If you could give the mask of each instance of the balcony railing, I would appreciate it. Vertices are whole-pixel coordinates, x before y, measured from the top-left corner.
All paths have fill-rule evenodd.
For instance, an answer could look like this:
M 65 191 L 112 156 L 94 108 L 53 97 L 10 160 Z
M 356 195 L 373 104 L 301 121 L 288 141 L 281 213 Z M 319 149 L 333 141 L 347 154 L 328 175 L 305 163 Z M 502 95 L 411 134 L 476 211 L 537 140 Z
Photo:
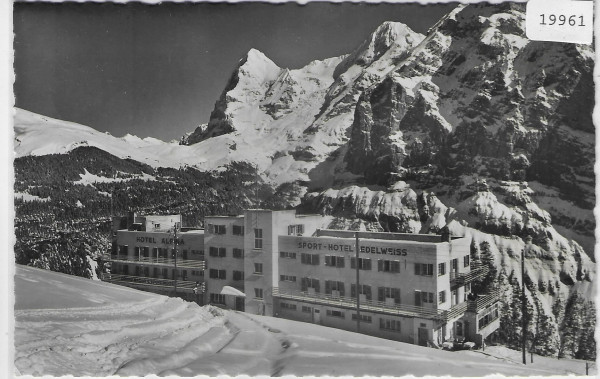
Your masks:
M 136 286 L 151 287 L 165 289 L 174 288 L 174 279 L 164 279 L 116 274 L 112 274 L 104 273 L 101 278 L 103 281 L 126 286 Z M 178 292 L 193 292 L 193 289 L 197 286 L 195 281 L 181 280 L 177 279 L 177 284 Z M 203 286 L 198 286 L 199 293 L 203 292 Z
M 470 312 L 477 313 L 500 300 L 500 294 L 499 290 L 494 290 L 489 293 L 484 295 L 478 295 L 476 299 L 472 300 L 467 300 L 467 311 Z
M 101 257 L 106 261 L 109 261 L 123 263 L 135 263 L 147 265 L 167 266 L 174 267 L 175 263 L 175 259 L 168 258 L 142 257 L 123 255 L 114 255 L 106 254 Z M 177 267 L 204 270 L 206 265 L 204 260 L 177 259 Z
M 463 314 L 467 308 L 467 303 L 464 302 L 453 307 L 449 310 L 441 310 L 411 305 L 401 304 L 391 304 L 383 302 L 370 300 L 360 300 L 360 309 L 363 311 L 410 317 L 418 317 L 446 322 Z M 272 296 L 278 298 L 332 306 L 349 309 L 356 309 L 356 298 L 338 297 L 325 294 L 291 290 L 283 291 L 275 286 L 272 291 Z
M 483 278 L 487 274 L 489 270 L 487 266 L 483 266 L 479 265 L 479 266 L 472 267 L 470 271 L 466 273 L 458 273 L 451 271 L 450 274 L 450 284 L 452 288 L 460 287 L 477 279 Z

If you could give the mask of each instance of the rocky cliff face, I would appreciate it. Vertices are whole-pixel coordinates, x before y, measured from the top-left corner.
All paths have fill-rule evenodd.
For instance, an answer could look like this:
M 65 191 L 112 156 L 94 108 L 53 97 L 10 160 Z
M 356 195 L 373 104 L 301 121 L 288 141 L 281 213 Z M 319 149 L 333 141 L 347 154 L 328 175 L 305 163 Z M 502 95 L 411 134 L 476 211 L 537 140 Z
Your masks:
M 594 202 L 594 130 L 591 116 L 593 108 L 593 54 L 590 48 L 569 44 L 530 41 L 525 38 L 523 6 L 505 4 L 496 6 L 461 6 L 437 24 L 410 57 L 384 79 L 365 90 L 357 104 L 345 161 L 350 172 L 364 176 L 368 184 L 388 185 L 397 179 L 408 179 L 416 168 L 443 175 L 476 174 L 506 180 L 533 180 L 559 188 L 562 196 L 588 209 Z

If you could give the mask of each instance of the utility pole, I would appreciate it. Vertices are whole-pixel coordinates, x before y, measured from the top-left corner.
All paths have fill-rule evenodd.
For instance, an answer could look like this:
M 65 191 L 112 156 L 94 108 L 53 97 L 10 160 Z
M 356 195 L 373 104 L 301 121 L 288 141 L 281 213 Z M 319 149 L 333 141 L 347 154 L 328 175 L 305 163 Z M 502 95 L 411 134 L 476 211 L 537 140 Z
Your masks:
M 174 259 L 175 257 L 174 264 L 175 269 L 174 276 L 174 286 L 175 298 L 177 295 L 177 279 L 178 275 L 177 264 L 177 233 L 178 223 L 176 222 L 174 226 Z
M 358 230 L 355 234 L 356 244 L 355 242 L 356 248 L 355 254 L 356 282 L 356 293 L 355 291 L 356 299 L 357 322 L 357 332 L 360 333 L 360 298 L 359 275 L 359 235 Z
M 524 279 L 525 275 L 525 252 L 529 250 L 532 239 L 529 235 L 525 238 L 526 242 L 525 247 L 523 248 L 521 256 L 521 262 L 522 284 L 521 290 L 522 326 L 522 356 L 523 364 L 526 364 L 526 306 L 525 287 L 525 283 Z

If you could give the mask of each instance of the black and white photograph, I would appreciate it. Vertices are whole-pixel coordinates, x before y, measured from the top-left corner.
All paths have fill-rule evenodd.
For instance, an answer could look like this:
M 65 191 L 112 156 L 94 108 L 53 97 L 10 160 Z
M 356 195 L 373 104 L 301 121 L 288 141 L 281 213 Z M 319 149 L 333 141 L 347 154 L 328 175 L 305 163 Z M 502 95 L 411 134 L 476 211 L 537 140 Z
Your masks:
M 597 376 L 596 351 L 595 165 L 595 44 L 555 39 L 557 29 L 573 34 L 591 27 L 594 14 L 554 7 L 556 0 L 540 11 L 526 2 L 208 2 L 53 2 L 17 1 L 12 4 L 13 94 L 9 197 L 15 211 L 10 214 L 8 251 L 12 291 L 9 369 L 11 376 L 139 377 L 150 376 L 454 376 Z M 534 28 L 555 33 L 543 40 L 527 31 Z

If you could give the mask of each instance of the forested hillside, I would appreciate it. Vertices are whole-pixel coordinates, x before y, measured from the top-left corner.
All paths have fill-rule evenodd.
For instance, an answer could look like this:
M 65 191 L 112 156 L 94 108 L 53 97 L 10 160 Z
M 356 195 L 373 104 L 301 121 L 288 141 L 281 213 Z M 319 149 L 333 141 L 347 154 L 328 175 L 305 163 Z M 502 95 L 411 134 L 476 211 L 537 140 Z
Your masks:
M 109 244 L 110 215 L 123 215 L 128 211 L 135 211 L 141 214 L 182 214 L 184 226 L 201 226 L 205 215 L 239 214 L 243 210 L 268 201 L 268 207 L 282 207 L 272 189 L 264 184 L 249 164 L 233 163 L 224 170 L 212 172 L 202 172 L 190 167 L 178 169 L 166 168 L 155 169 L 136 161 L 118 158 L 94 147 L 80 147 L 67 154 L 22 157 L 15 160 L 15 232 L 17 239 L 15 247 L 16 263 L 27 264 L 85 277 L 93 275 L 85 255 L 93 257 L 108 250 Z

